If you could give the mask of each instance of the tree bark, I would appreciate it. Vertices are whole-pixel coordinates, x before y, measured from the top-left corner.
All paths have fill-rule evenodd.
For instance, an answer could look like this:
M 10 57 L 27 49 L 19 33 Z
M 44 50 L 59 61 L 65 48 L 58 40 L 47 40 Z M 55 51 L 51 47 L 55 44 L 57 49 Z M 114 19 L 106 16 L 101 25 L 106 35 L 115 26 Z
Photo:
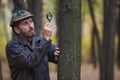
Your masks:
M 117 30 L 118 38 L 119 41 L 118 42 L 118 47 L 117 51 L 118 49 L 117 54 L 117 65 L 120 70 L 120 26 L 119 28 L 120 24 L 120 0 L 119 0 L 118 4 L 119 3 L 118 5 L 119 9 L 118 8 L 119 11 L 118 20 L 117 24 L 118 22 L 117 26 Z
M 1 60 L 1 55 L 0 57 L 0 80 L 2 80 L 2 71 Z M 2 4 L 1 1 L 3 0 L 0 0 L 0 9 L 2 9 L 1 6 L 2 8 Z M 0 11 L 0 16 L 2 16 L 2 11 Z
M 90 11 L 90 13 L 92 20 L 93 24 L 92 37 L 92 43 L 91 52 L 92 50 L 91 55 L 91 59 L 93 62 L 95 68 L 96 66 L 96 58 L 95 47 L 95 43 L 94 45 L 95 41 L 95 36 L 97 40 L 98 52 L 99 56 L 101 53 L 101 45 L 99 33 L 97 27 L 97 25 L 95 19 L 94 11 L 93 4 L 92 0 L 88 0 L 89 7 Z
M 114 67 L 114 49 L 115 35 L 115 31 L 116 21 L 118 16 L 117 15 L 117 8 L 116 1 L 118 0 L 104 0 L 104 28 L 103 32 L 104 30 L 103 41 L 103 50 L 102 57 L 100 65 L 101 65 L 100 68 L 100 80 L 113 80 L 113 77 L 114 73 L 113 75 Z
M 59 5 L 58 19 L 59 35 L 59 45 L 61 53 L 59 57 L 58 70 L 58 80 L 80 80 L 80 66 L 81 60 L 80 62 L 81 48 L 81 6 L 82 0 L 60 0 Z
M 23 0 L 12 0 L 13 2 L 14 7 L 12 13 L 16 12 L 16 11 L 21 9 L 25 10 L 25 4 Z M 15 36 L 15 33 L 12 33 L 12 36 Z
M 28 0 L 28 10 L 32 12 L 34 15 L 33 20 L 34 22 L 36 35 L 40 35 L 40 34 L 42 27 L 42 0 Z
M 14 6 L 13 12 L 15 12 L 17 10 L 21 9 L 25 9 L 25 4 L 23 0 L 13 0 Z

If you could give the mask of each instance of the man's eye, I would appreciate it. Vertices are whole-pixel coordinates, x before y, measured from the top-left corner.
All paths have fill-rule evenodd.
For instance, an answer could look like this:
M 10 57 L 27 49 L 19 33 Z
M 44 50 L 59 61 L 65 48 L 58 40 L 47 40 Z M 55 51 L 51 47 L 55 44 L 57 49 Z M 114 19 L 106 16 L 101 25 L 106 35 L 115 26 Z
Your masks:
M 29 22 L 33 22 L 31 19 Z
M 24 22 L 24 25 L 27 25 L 28 23 L 29 22 Z

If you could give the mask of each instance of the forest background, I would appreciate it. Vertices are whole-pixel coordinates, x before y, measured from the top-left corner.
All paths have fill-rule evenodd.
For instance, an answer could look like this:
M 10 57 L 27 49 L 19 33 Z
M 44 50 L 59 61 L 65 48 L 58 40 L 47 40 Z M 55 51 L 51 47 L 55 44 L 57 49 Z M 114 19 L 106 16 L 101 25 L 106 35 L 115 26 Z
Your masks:
M 90 0 L 83 0 L 82 3 L 82 22 L 81 47 L 81 80 L 99 80 L 99 53 L 97 39 L 96 37 L 94 43 L 95 51 L 94 49 L 95 54 L 91 54 L 93 53 L 92 50 L 93 42 L 92 44 L 93 24 L 94 24 L 91 18 L 90 7 L 88 1 Z M 0 11 L 0 55 L 2 67 L 2 76 L 3 80 L 10 80 L 10 72 L 8 66 L 7 59 L 6 61 L 5 48 L 6 44 L 12 37 L 12 32 L 10 27 L 9 24 L 12 13 L 13 5 L 12 0 L 0 0 L 1 4 Z M 104 5 L 102 0 L 92 0 L 94 4 L 93 3 L 94 9 L 94 13 L 95 19 L 97 26 L 97 30 L 101 41 L 103 38 L 103 7 Z M 53 16 L 52 21 L 53 22 L 57 24 L 56 17 L 58 6 L 58 0 L 42 0 L 42 6 L 43 4 L 42 13 L 42 22 L 43 26 L 44 24 L 49 21 L 46 18 L 46 13 L 51 12 Z M 119 66 L 117 68 L 118 52 L 118 40 L 119 42 L 118 36 L 119 35 L 115 34 L 115 43 L 114 50 L 115 48 L 114 61 L 114 80 L 118 80 L 120 79 L 120 75 Z M 50 63 L 49 62 L 50 68 L 50 74 L 51 80 L 57 80 L 57 65 Z M 52 37 L 53 44 L 58 44 L 57 36 L 58 30 L 56 29 Z M 25 1 L 27 0 L 23 0 Z M 117 31 L 117 28 L 116 29 Z

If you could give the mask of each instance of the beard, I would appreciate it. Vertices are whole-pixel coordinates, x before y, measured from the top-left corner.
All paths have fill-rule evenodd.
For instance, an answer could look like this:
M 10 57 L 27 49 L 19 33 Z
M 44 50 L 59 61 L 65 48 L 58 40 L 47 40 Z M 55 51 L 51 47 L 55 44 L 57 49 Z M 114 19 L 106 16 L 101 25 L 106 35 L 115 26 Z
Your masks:
M 34 30 L 28 30 L 30 31 L 25 32 L 27 31 L 22 31 L 21 30 L 20 35 L 27 38 L 31 38 L 35 36 L 35 34 L 36 34 Z

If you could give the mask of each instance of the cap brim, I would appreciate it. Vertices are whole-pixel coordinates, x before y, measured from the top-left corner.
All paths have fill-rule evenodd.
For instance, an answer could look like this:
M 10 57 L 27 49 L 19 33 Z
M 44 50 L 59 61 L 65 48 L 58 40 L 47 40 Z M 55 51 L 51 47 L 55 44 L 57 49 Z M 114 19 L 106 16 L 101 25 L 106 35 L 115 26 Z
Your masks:
M 14 19 L 13 21 L 13 18 L 10 22 L 10 26 L 12 27 L 13 23 L 24 19 L 27 18 L 35 16 L 31 14 L 32 15 L 28 15 L 18 18 L 19 19 Z

